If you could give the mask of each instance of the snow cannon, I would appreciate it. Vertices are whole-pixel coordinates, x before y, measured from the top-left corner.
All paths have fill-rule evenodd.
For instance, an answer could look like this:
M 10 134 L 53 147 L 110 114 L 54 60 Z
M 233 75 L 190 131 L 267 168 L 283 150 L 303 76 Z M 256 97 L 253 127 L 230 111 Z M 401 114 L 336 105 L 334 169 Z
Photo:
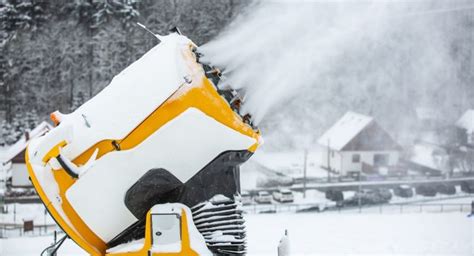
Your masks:
M 31 180 L 48 211 L 69 237 L 91 255 L 105 255 L 109 249 L 150 236 L 146 230 L 150 211 L 153 220 L 153 207 L 173 203 L 179 203 L 190 208 L 208 202 L 217 195 L 230 199 L 225 204 L 233 208 L 225 213 L 239 222 L 241 218 L 236 199 L 240 191 L 239 166 L 251 156 L 262 142 L 259 131 L 253 124 L 251 116 L 240 111 L 242 100 L 237 92 L 228 87 L 218 86 L 221 80 L 221 71 L 209 64 L 199 63 L 201 55 L 193 42 L 177 31 L 166 36 L 160 36 L 160 43 L 120 73 L 99 93 L 70 114 L 63 114 L 57 111 L 50 115 L 57 126 L 43 136 L 31 141 L 26 151 L 26 160 Z M 211 233 L 234 236 L 236 243 L 213 243 L 215 236 L 203 236 L 205 243 L 213 253 L 226 254 L 245 254 L 245 249 L 243 225 L 239 230 L 215 229 Z M 192 214 L 184 211 L 180 218 L 186 217 L 187 223 L 194 222 Z M 152 246 L 161 247 L 160 243 L 156 244 L 152 240 Z

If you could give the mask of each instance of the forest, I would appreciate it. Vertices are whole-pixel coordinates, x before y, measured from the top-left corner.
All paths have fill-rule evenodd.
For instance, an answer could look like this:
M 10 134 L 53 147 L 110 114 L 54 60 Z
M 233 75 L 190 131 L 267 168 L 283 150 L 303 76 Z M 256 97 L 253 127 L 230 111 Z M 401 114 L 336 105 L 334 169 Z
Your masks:
M 204 43 L 219 33 L 246 4 L 243 0 L 207 0 L 203 1 L 181 0 L 76 0 L 70 1 L 52 0 L 0 0 L 0 115 L 1 129 L 0 144 L 12 144 L 25 129 L 30 129 L 40 120 L 47 118 L 50 113 L 55 110 L 68 113 L 105 87 L 115 75 L 158 43 L 154 37 L 138 26 L 136 22 L 144 23 L 153 33 L 167 34 L 168 30 L 176 26 L 186 35 L 199 45 Z

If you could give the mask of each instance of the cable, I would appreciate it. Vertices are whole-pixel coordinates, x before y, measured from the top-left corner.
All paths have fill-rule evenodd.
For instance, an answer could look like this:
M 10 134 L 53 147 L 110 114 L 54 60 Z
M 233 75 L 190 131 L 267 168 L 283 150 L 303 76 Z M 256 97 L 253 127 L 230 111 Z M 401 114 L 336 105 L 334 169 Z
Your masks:
M 68 237 L 68 235 L 65 235 L 64 237 L 59 240 L 55 243 L 47 247 L 41 252 L 40 256 L 50 256 L 55 255 L 55 254 L 59 248 L 60 248 L 63 243 Z M 50 253 L 47 252 L 51 249 L 54 248 L 54 250 Z M 49 254 L 44 254 L 44 253 L 48 253 Z

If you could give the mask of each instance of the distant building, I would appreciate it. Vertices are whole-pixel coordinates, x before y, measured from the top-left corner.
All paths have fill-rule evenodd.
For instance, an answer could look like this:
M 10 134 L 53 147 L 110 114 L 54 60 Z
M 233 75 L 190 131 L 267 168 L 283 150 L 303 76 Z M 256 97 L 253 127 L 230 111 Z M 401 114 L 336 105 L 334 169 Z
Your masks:
M 457 130 L 458 140 L 458 142 L 462 145 L 467 146 L 471 148 L 474 148 L 474 109 L 469 109 L 458 119 L 455 125 Z
M 317 142 L 325 148 L 321 162 L 323 167 L 341 175 L 350 175 L 356 173 L 363 172 L 369 174 L 374 173 L 387 174 L 398 171 L 397 165 L 399 161 L 401 148 L 381 126 L 371 117 L 352 112 L 348 112 L 340 119 L 327 131 L 323 135 Z
M 445 147 L 430 143 L 420 143 L 413 145 L 410 149 L 410 156 L 405 160 L 403 162 L 405 166 L 408 170 L 420 173 L 424 175 L 430 175 L 435 176 L 444 174 L 448 174 L 451 170 L 449 160 L 449 155 Z
M 52 129 L 52 126 L 46 122 L 42 122 L 36 127 L 32 130 L 24 134 L 17 142 L 7 149 L 3 158 L 2 166 L 8 166 L 9 169 L 8 172 L 11 176 L 11 185 L 14 187 L 31 187 L 32 185 L 30 181 L 25 161 L 25 151 L 27 146 L 31 139 L 39 137 L 43 135 L 47 132 Z

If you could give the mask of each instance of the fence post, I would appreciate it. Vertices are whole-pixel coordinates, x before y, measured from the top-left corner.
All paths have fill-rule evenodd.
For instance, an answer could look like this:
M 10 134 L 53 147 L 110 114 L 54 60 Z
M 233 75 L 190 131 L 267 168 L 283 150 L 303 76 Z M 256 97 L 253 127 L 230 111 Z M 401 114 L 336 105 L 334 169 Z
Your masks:
M 444 207 L 443 206 L 445 205 L 441 204 L 441 212 L 445 211 L 444 210 Z
M 402 213 L 403 209 L 403 205 L 401 203 L 400 205 L 400 213 Z
M 382 211 L 382 205 L 380 205 L 379 208 L 379 212 L 381 215 Z
M 463 210 L 463 204 L 460 204 L 460 211 L 462 214 Z
M 420 209 L 420 214 L 422 211 L 422 206 L 424 205 L 421 204 L 419 205 Z

